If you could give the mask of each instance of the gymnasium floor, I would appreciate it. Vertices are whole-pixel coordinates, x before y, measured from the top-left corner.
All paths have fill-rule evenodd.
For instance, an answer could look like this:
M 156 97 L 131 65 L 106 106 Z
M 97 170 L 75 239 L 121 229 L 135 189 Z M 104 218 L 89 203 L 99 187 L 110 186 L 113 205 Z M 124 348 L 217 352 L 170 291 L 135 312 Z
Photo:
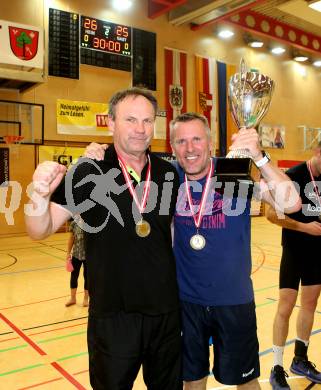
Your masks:
M 88 374 L 88 359 L 86 341 L 87 308 L 82 307 L 83 283 L 81 277 L 77 305 L 65 309 L 64 305 L 69 296 L 69 275 L 64 268 L 65 255 L 68 233 L 60 233 L 40 242 L 34 242 L 26 237 L 0 238 L 0 389 L 12 390 L 33 389 L 49 390 L 90 389 Z M 271 389 L 268 381 L 269 373 L 272 362 L 272 324 L 278 297 L 278 270 L 281 250 L 280 243 L 280 228 L 267 222 L 264 217 L 254 217 L 252 227 L 253 278 L 256 299 L 261 361 L 261 375 L 260 380 L 262 389 Z M 319 303 L 315 319 L 309 352 L 309 357 L 321 370 L 321 304 Z M 285 350 L 285 365 L 287 369 L 291 362 L 295 332 L 295 318 L 297 314 L 296 309 L 291 320 L 288 345 Z M 321 389 L 321 385 L 312 384 L 304 378 L 299 378 L 289 373 L 289 383 L 294 390 L 309 389 Z M 208 383 L 208 389 L 227 389 L 210 377 Z M 146 390 L 140 375 L 134 385 L 134 390 Z

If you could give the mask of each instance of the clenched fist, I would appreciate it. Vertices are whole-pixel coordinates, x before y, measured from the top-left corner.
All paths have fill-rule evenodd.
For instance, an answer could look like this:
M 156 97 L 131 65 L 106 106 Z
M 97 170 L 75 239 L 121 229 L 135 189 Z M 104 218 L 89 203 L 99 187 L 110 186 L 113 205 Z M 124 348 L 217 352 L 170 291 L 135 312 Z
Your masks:
M 33 175 L 33 179 L 34 191 L 38 193 L 40 196 L 45 197 L 50 196 L 58 186 L 62 180 L 65 174 L 66 170 L 65 166 L 52 161 L 46 161 L 40 164 L 39 164 L 35 171 Z

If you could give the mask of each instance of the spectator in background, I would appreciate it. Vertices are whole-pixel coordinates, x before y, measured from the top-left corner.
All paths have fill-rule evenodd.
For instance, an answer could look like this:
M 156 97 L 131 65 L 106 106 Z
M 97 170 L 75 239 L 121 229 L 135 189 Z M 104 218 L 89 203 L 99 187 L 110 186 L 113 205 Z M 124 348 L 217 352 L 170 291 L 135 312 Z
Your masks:
M 81 227 L 83 222 L 80 218 L 77 222 L 74 220 L 71 222 L 69 228 L 70 234 L 67 246 L 67 256 L 66 261 L 72 263 L 72 269 L 70 279 L 70 283 L 71 295 L 70 299 L 66 302 L 65 306 L 68 307 L 72 305 L 76 304 L 76 297 L 78 284 L 78 280 L 81 267 L 83 265 L 84 293 L 83 306 L 87 307 L 89 299 L 88 295 L 87 274 L 86 256 L 85 252 L 84 237 L 84 232 Z

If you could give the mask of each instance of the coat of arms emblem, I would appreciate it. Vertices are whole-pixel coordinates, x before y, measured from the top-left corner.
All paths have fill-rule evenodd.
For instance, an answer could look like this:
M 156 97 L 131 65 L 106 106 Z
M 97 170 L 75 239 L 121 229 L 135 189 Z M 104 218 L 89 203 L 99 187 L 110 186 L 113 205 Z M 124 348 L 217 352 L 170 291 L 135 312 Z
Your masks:
M 210 111 L 212 108 L 212 95 L 208 93 L 200 92 L 199 93 L 199 104 L 203 112 L 204 111 Z
M 183 87 L 179 85 L 170 85 L 169 90 L 169 101 L 172 108 L 176 110 L 181 110 L 183 106 Z
M 13 26 L 9 26 L 9 30 L 10 42 L 11 49 L 15 56 L 22 60 L 28 61 L 32 59 L 36 56 L 38 49 L 38 44 L 39 32 L 37 31 L 27 29 Z

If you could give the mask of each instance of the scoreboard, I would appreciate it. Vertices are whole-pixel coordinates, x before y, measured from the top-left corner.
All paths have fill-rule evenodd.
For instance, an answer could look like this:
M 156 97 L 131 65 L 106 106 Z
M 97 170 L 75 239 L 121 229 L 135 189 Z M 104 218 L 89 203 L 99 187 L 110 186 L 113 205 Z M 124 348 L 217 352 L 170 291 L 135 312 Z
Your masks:
M 79 79 L 79 63 L 94 66 L 105 67 L 132 73 L 133 86 L 145 87 L 152 90 L 156 90 L 156 33 L 145 31 L 132 27 L 95 18 L 50 8 L 49 13 L 49 75 L 63 77 Z
M 90 49 L 130 57 L 132 56 L 131 39 L 132 35 L 132 31 L 131 27 L 100 20 L 85 16 L 81 16 L 81 29 L 80 44 L 82 48 Z

